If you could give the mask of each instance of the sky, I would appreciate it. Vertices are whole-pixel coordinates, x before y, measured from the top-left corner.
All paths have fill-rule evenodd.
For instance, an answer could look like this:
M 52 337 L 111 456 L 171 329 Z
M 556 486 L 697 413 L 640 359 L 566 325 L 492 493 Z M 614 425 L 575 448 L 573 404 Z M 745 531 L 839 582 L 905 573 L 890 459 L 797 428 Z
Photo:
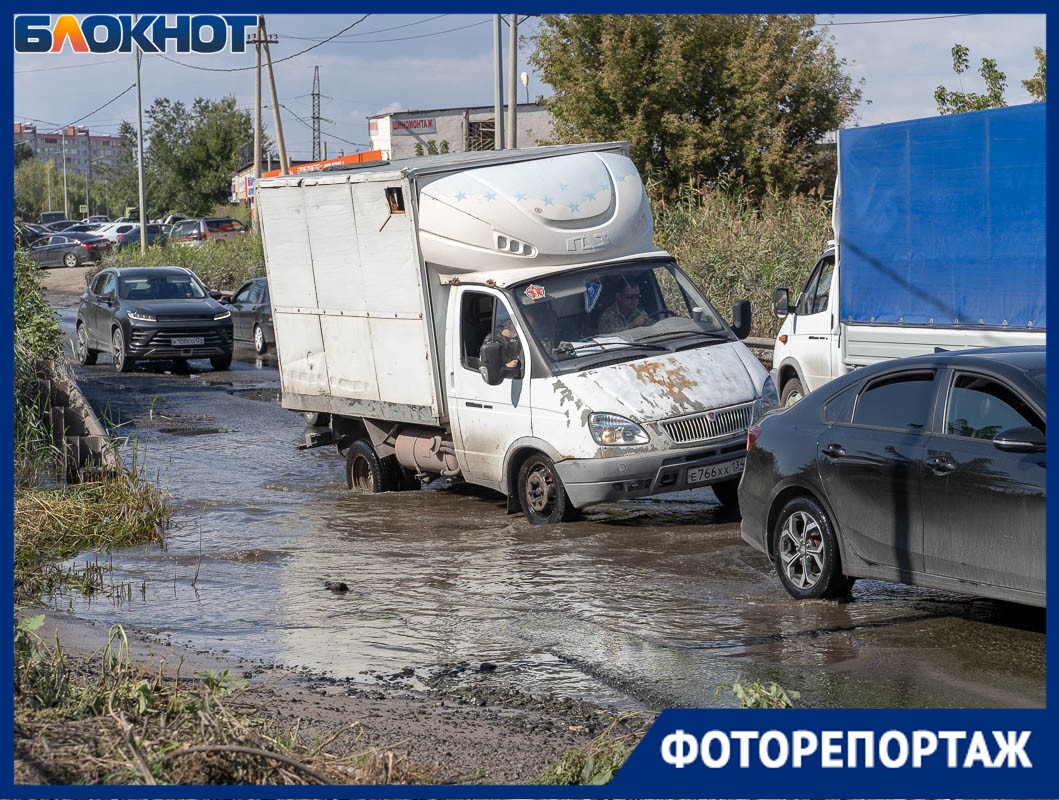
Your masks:
M 367 117 L 389 111 L 494 105 L 493 18 L 486 14 L 385 15 L 272 15 L 266 16 L 268 31 L 280 40 L 271 49 L 287 154 L 293 160 L 308 160 L 312 154 L 312 94 L 314 67 L 319 67 L 323 140 L 329 157 L 369 149 Z M 852 77 L 861 82 L 863 97 L 855 124 L 866 125 L 938 114 L 932 95 L 939 84 L 958 91 L 985 91 L 976 68 L 981 57 L 993 58 L 1008 76 L 1007 103 L 1018 104 L 1032 100 L 1020 84 L 1035 73 L 1034 46 L 1045 46 L 1045 15 L 925 15 L 818 15 L 816 21 L 827 28 Z M 135 64 L 131 55 L 73 53 L 68 50 L 59 54 L 14 54 L 13 122 L 35 122 L 42 133 L 72 123 L 87 126 L 93 134 L 115 134 L 122 120 L 136 122 Z M 146 54 L 140 71 L 143 108 L 160 96 L 190 104 L 195 99 L 235 96 L 239 108 L 252 109 L 254 92 L 253 47 L 242 54 Z M 551 93 L 528 64 L 535 18 L 522 21 L 518 70 L 530 73 L 528 91 L 519 85 L 519 102 Z M 957 42 L 970 48 L 972 69 L 960 76 L 953 73 L 950 49 Z M 262 88 L 266 131 L 275 140 L 267 81 Z M 506 52 L 508 32 L 505 24 L 501 38 Z

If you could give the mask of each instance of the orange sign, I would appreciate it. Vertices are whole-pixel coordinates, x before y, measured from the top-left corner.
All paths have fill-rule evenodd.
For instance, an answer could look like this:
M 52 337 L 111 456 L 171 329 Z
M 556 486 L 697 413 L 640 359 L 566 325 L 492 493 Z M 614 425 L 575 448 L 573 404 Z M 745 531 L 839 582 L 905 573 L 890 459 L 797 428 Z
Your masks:
M 320 171 L 326 168 L 339 165 L 349 165 L 382 160 L 382 153 L 378 150 L 351 154 L 327 160 L 297 165 L 290 168 L 290 174 L 299 174 Z M 272 177 L 280 175 L 282 170 L 276 169 L 262 173 L 263 178 Z

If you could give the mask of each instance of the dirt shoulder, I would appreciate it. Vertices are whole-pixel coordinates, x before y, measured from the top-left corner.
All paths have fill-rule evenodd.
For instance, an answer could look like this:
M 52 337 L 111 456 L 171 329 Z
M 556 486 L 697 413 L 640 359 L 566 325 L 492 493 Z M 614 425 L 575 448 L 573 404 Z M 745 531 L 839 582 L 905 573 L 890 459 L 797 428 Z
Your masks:
M 402 685 L 401 676 L 388 676 L 372 684 L 339 680 L 294 669 L 245 661 L 236 655 L 200 652 L 150 636 L 127 631 L 132 660 L 143 674 L 191 679 L 206 670 L 229 670 L 232 676 L 246 679 L 250 685 L 229 698 L 228 707 L 274 722 L 279 730 L 296 731 L 305 742 L 332 740 L 329 751 L 342 758 L 366 753 L 403 762 L 412 773 L 430 776 L 429 783 L 502 784 L 530 783 L 558 761 L 567 751 L 585 747 L 610 724 L 610 716 L 589 705 L 560 698 L 535 698 L 506 691 L 501 697 L 488 688 L 475 688 L 474 673 L 488 671 L 490 664 L 466 664 L 458 681 L 428 691 Z M 37 631 L 46 643 L 60 642 L 66 658 L 74 669 L 92 672 L 97 668 L 110 633 L 106 628 L 51 611 L 44 626 Z M 20 748 L 16 734 L 16 783 L 48 783 L 47 771 L 34 761 L 33 748 Z

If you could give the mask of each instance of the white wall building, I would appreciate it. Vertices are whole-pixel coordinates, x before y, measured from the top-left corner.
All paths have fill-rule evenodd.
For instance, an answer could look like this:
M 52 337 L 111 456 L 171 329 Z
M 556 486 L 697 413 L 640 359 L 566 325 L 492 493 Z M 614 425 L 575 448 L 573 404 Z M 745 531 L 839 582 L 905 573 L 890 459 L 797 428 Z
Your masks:
M 433 152 L 456 152 L 494 150 L 495 132 L 495 115 L 493 106 L 406 111 L 376 115 L 369 118 L 369 133 L 372 150 L 380 150 L 384 160 L 404 159 Z M 523 103 L 516 106 L 517 147 L 530 147 L 552 142 L 553 129 L 551 113 L 537 103 Z M 506 128 L 507 120 L 505 108 L 504 122 Z

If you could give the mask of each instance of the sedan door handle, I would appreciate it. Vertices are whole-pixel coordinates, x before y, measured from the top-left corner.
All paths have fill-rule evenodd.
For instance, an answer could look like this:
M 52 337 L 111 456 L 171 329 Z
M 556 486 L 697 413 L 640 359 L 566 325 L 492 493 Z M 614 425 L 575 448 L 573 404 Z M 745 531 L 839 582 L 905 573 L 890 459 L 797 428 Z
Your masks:
M 822 447 L 822 453 L 829 458 L 840 458 L 846 455 L 845 449 L 840 444 L 832 443 Z
M 957 467 L 956 463 L 950 456 L 944 455 L 930 458 L 926 462 L 929 468 L 938 475 L 942 475 L 954 472 Z

